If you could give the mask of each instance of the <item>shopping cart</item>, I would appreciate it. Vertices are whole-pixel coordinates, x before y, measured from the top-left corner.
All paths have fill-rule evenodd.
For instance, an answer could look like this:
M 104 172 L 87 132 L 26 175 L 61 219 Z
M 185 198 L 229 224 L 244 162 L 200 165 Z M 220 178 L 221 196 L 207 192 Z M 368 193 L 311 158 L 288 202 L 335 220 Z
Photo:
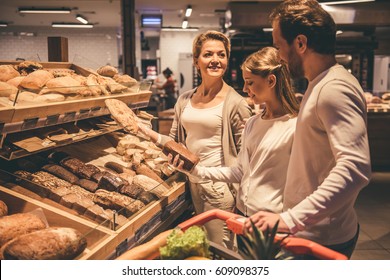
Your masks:
M 330 260 L 347 260 L 346 256 L 312 241 L 301 238 L 290 236 L 276 236 L 276 240 L 281 240 L 281 247 L 285 250 L 296 256 L 305 255 L 309 255 L 317 259 Z M 179 224 L 177 227 L 183 231 L 194 225 L 201 226 L 214 219 L 219 219 L 225 221 L 228 229 L 236 234 L 240 235 L 244 234 L 244 222 L 246 218 L 240 215 L 217 209 L 213 209 L 195 216 Z M 144 253 L 154 247 L 149 245 L 152 244 L 162 246 L 166 245 L 166 238 L 171 231 L 167 231 L 162 233 L 148 242 L 132 249 L 122 255 L 118 259 L 155 259 L 159 257 L 159 251 L 154 249 L 152 252 Z M 210 247 L 211 255 L 224 259 L 242 259 L 239 254 L 216 244 L 210 241 Z M 137 254 L 142 252 L 139 258 L 137 258 Z

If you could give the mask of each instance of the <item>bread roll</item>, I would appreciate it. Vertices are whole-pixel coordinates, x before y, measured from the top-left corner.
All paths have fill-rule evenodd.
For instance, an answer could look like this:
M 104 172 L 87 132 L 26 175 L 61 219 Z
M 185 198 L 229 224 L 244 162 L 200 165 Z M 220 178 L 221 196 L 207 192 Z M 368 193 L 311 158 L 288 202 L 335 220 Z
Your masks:
M 19 214 L 14 214 L 6 216 L 0 218 L 0 247 L 2 247 L 5 243 L 18 236 L 38 230 L 43 229 L 47 226 L 44 221 L 43 221 L 37 216 L 31 213 L 17 213 Z
M 81 84 L 80 82 L 76 80 L 69 76 L 63 76 L 65 77 L 60 77 L 51 79 L 46 82 L 45 88 L 42 89 L 39 94 L 56 93 L 69 94 L 76 93 L 80 90 Z
M 7 83 L 17 88 L 18 88 L 21 82 L 24 78 L 24 76 L 17 76 L 19 77 L 15 77 L 7 81 Z
M 12 94 L 16 94 L 18 92 L 18 88 L 5 82 L 0 81 L 0 97 L 8 97 Z
M 14 93 L 8 96 L 8 99 L 14 102 L 17 97 L 17 103 L 24 103 L 35 102 L 35 100 L 38 95 L 35 93 L 27 91 L 21 91 L 23 92 L 19 92 L 18 96 L 17 93 Z
M 0 81 L 5 82 L 6 82 L 11 79 L 15 77 L 16 77 L 20 76 L 19 72 L 15 70 L 15 68 L 11 65 L 0 65 Z
M 137 80 L 126 74 L 123 75 L 117 74 L 112 78 L 118 83 L 124 85 L 128 87 L 131 87 L 137 84 L 138 83 Z
M 390 100 L 390 93 L 384 93 L 381 97 L 382 99 L 386 101 Z
M 27 89 L 35 89 L 39 90 L 45 85 L 47 81 L 54 78 L 52 74 L 45 70 L 36 70 L 28 75 L 21 81 L 20 86 Z
M 8 208 L 6 204 L 4 204 L 6 203 L 0 200 L 0 217 L 6 216 L 8 213 Z
M 83 252 L 87 246 L 87 239 L 78 231 L 76 229 L 63 227 L 49 227 L 51 228 L 44 229 L 19 236 L 6 244 L 3 249 L 3 255 L 5 259 L 32 260 L 68 260 L 73 259 Z
M 44 103 L 49 102 L 61 102 L 65 100 L 65 96 L 63 94 L 57 93 L 50 93 L 42 95 L 37 95 L 35 99 L 34 98 L 34 102 L 40 102 Z
M 98 69 L 97 68 L 97 73 L 103 76 L 112 77 L 114 77 L 117 73 L 118 75 L 118 70 L 116 68 L 112 66 L 106 65 L 107 66 L 103 66 Z

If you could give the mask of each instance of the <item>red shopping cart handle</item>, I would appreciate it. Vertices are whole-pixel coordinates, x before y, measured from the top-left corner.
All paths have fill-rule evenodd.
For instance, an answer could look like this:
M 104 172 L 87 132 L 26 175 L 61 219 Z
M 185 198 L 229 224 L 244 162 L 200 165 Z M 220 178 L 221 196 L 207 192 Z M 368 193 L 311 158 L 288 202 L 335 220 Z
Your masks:
M 214 209 L 202 213 L 193 217 L 182 223 L 177 226 L 184 231 L 190 227 L 194 225 L 199 225 L 199 226 L 203 225 L 209 221 L 214 219 L 218 219 L 223 220 L 226 222 L 228 229 L 237 234 L 244 234 L 244 226 L 243 221 L 246 219 L 243 216 L 229 212 L 218 209 Z
M 326 260 L 347 260 L 348 258 L 344 255 L 336 251 L 332 250 L 317 243 L 306 239 L 295 237 L 287 237 L 281 243 L 282 247 L 296 255 L 308 255 L 313 256 L 319 259 Z
M 347 260 L 346 256 L 340 253 L 325 247 L 319 244 L 309 240 L 301 238 L 293 237 L 285 237 L 282 242 L 282 247 L 296 255 L 304 255 L 304 254 L 313 256 L 319 259 L 330 260 Z M 213 209 L 197 215 L 178 225 L 179 228 L 184 231 L 195 224 L 200 226 L 211 220 L 216 219 L 224 220 L 228 228 L 233 232 L 237 234 L 242 235 L 245 229 L 244 222 L 246 218 L 240 215 L 218 209 Z M 284 238 L 282 237 L 276 237 L 279 238 Z

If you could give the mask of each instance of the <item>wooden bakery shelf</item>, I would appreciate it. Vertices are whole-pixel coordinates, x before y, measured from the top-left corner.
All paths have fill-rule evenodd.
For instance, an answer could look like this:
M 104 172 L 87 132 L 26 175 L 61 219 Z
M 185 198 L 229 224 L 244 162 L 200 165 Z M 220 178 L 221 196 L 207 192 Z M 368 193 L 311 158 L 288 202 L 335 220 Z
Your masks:
M 149 222 L 153 217 L 164 209 L 168 205 L 185 193 L 185 182 L 175 182 L 169 192 L 159 200 L 152 202 L 138 212 L 128 218 L 127 222 L 116 230 L 110 229 L 103 225 L 89 220 L 79 215 L 74 211 L 63 206 L 47 198 L 42 197 L 18 185 L 8 183 L 0 182 L 0 197 L 7 205 L 9 209 L 9 214 L 22 213 L 29 212 L 41 208 L 50 226 L 67 227 L 74 228 L 81 232 L 87 239 L 87 249 L 75 259 L 86 260 L 90 259 L 99 260 L 106 259 L 113 256 L 118 249 L 117 248 L 125 241 L 132 238 L 140 228 Z
M 58 102 L 38 104 L 22 105 L 16 105 L 10 108 L 9 104 L 0 103 L 0 122 L 4 123 L 1 133 L 10 133 L 47 126 L 76 121 L 80 120 L 110 114 L 105 105 L 105 100 L 113 98 L 123 101 L 133 109 L 147 107 L 152 92 L 147 90 L 133 93 L 114 94 L 107 96 L 103 96 Z

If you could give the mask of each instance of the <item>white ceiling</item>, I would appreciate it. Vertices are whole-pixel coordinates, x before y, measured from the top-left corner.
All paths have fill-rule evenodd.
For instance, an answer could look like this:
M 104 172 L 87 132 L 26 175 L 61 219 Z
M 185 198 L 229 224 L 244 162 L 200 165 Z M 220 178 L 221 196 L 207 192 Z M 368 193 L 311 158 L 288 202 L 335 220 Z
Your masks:
M 121 27 L 121 0 L 0 0 L 0 22 L 6 22 L 10 27 L 0 28 L 0 32 L 15 27 L 50 27 L 52 22 L 60 22 L 79 23 L 74 16 L 80 14 L 88 19 L 90 23 L 94 24 L 96 28 L 103 27 Z M 163 14 L 163 26 L 180 27 L 184 16 L 185 9 L 187 5 L 192 5 L 193 9 L 193 13 L 189 19 L 189 27 L 198 27 L 202 29 L 220 28 L 220 18 L 224 18 L 224 13 L 215 11 L 223 11 L 228 7 L 229 0 L 135 0 L 135 7 L 137 15 L 146 14 Z M 360 17 L 363 12 L 369 19 L 360 20 L 363 23 L 390 26 L 390 19 L 382 19 L 389 16 L 385 12 L 389 13 L 390 0 L 376 0 L 375 5 L 374 3 L 362 4 L 357 4 L 353 7 L 361 7 L 360 11 L 356 12 Z M 72 8 L 71 14 L 57 14 L 53 15 L 47 14 L 18 14 L 18 7 L 37 7 L 35 8 L 61 7 Z M 276 5 L 283 0 L 260 0 L 251 2 L 268 3 L 268 6 Z M 386 11 L 379 10 L 369 13 L 367 11 L 381 5 Z M 244 12 L 241 17 L 249 19 L 249 14 Z M 259 13 L 265 12 L 259 4 L 260 9 L 254 12 Z M 237 0 L 231 2 L 249 2 L 251 1 Z M 253 10 L 248 12 L 253 14 Z M 375 20 L 380 23 L 375 24 Z
M 79 23 L 75 18 L 76 14 L 80 14 L 84 16 L 97 27 L 119 27 L 121 23 L 120 0 L 27 0 L 0 0 L 0 22 L 8 22 L 10 27 L 15 26 L 51 26 L 51 22 L 68 22 Z M 214 11 L 226 9 L 229 0 L 188 0 L 184 1 L 180 0 L 135 0 L 135 7 L 138 14 L 152 13 L 163 14 L 163 26 L 169 26 L 180 27 L 183 19 L 186 6 L 191 4 L 193 8 L 193 12 L 189 20 L 189 27 L 194 27 L 207 28 L 219 26 L 219 18 L 225 15 Z M 36 7 L 40 8 L 47 7 L 65 7 L 73 9 L 71 14 L 41 15 L 43 14 L 18 14 L 18 7 Z M 262 0 L 261 2 L 279 2 L 282 0 Z M 235 2 L 246 2 L 243 0 Z

